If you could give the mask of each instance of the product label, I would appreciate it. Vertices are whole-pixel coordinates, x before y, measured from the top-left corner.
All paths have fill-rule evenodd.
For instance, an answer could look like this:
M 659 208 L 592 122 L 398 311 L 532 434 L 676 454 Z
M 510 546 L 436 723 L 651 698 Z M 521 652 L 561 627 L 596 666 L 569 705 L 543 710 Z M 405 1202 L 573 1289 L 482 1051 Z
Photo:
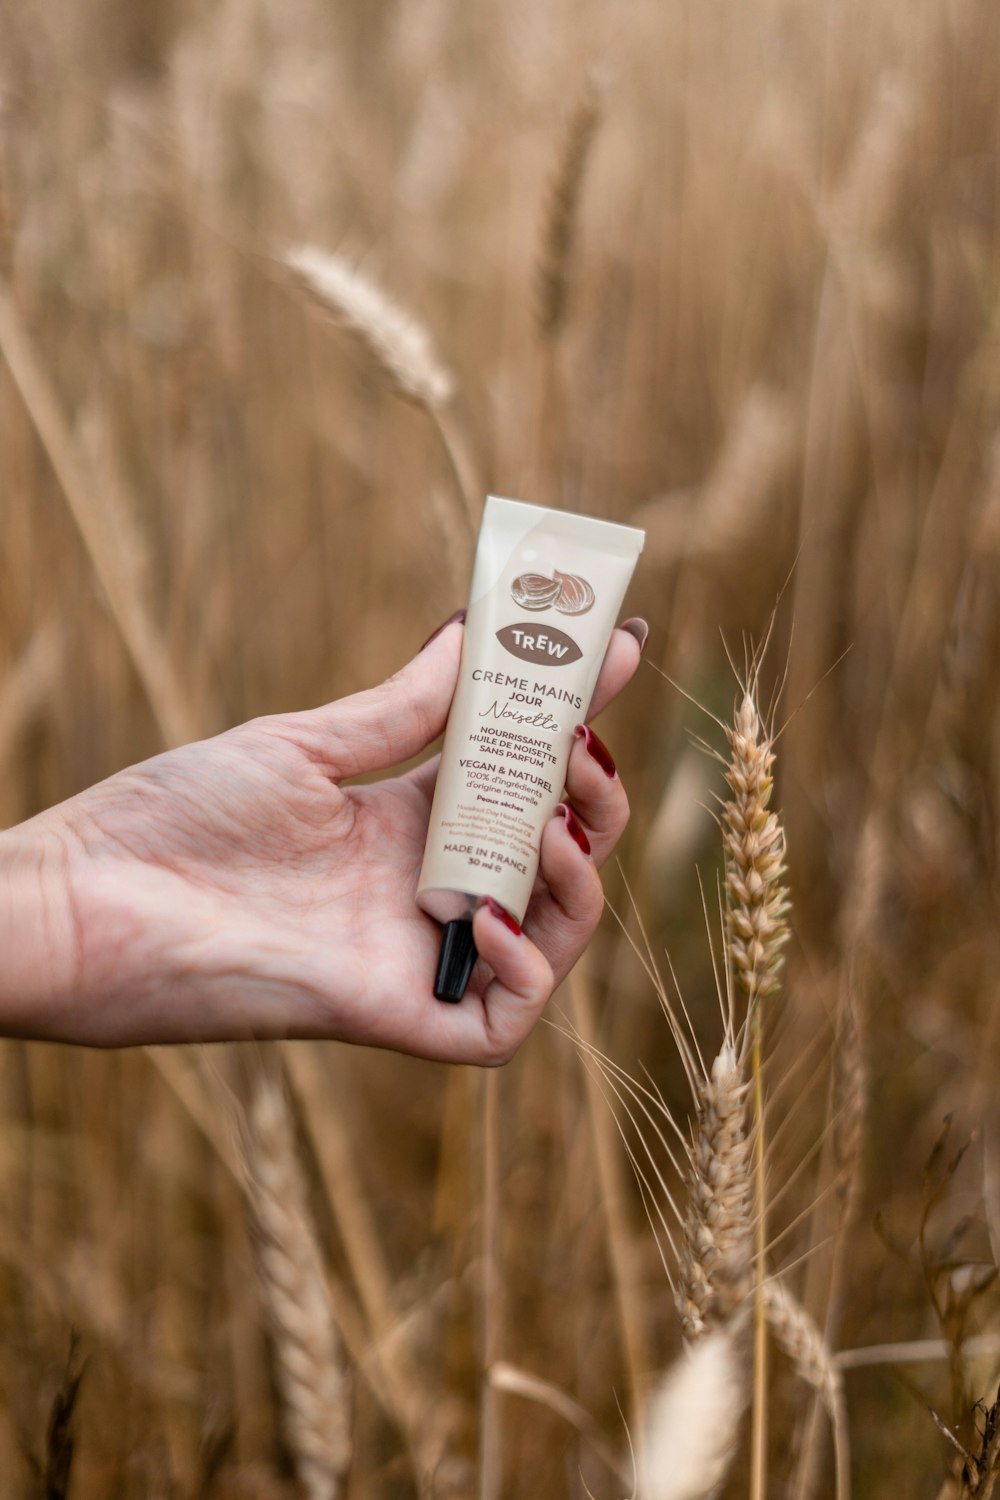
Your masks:
M 460 912 L 440 894 L 492 895 L 521 920 L 537 873 L 542 832 L 562 794 L 574 727 L 584 719 L 616 615 L 642 541 L 642 533 L 581 517 L 490 499 L 481 533 L 459 678 L 448 724 L 419 889 L 422 906 L 443 921 Z M 603 554 L 600 544 L 616 532 L 629 540 Z
M 567 746 L 584 709 L 581 693 L 557 686 L 539 673 L 523 674 L 463 664 L 464 701 L 471 709 L 463 752 L 457 756 L 453 806 L 441 819 L 444 852 L 464 859 L 469 871 L 500 873 L 511 869 L 524 876 L 537 862 L 541 832 L 537 811 L 541 805 L 555 806 L 561 794 Z M 583 653 L 570 641 L 577 661 Z

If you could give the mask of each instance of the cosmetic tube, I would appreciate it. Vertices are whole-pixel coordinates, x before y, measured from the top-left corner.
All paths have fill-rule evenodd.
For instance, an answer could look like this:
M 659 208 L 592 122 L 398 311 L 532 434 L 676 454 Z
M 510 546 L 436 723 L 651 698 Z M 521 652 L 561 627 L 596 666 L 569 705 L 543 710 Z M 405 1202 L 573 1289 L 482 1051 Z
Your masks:
M 476 553 L 459 677 L 447 724 L 417 895 L 418 906 L 445 926 L 434 990 L 437 999 L 456 1002 L 462 997 L 476 959 L 470 920 L 484 897 L 492 897 L 521 923 L 536 879 L 542 831 L 561 798 L 575 727 L 584 721 L 620 606 L 645 539 L 642 530 L 492 496 L 486 502 Z

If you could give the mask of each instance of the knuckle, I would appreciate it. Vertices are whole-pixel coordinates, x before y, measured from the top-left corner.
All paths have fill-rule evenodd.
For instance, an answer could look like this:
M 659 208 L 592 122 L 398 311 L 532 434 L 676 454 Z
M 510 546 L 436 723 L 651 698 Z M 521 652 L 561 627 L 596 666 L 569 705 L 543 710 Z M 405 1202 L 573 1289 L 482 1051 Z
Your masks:
M 522 1038 L 518 1038 L 516 1041 L 492 1042 L 488 1044 L 480 1060 L 483 1067 L 491 1069 L 498 1069 L 507 1065 L 513 1058 L 519 1049 Z
M 566 912 L 575 928 L 582 933 L 584 941 L 594 932 L 601 918 L 604 906 L 604 894 L 600 876 L 595 866 L 589 865 L 585 880 L 578 892 L 571 908 Z
M 603 887 L 595 869 L 594 878 L 587 894 L 584 921 L 591 933 L 597 928 L 603 914 L 605 902 Z
M 607 806 L 607 819 L 605 827 L 605 836 L 616 842 L 624 832 L 629 820 L 631 812 L 628 796 L 620 782 L 615 782 L 611 788 L 611 799 Z
M 411 663 L 398 670 L 371 691 L 380 711 L 376 717 L 384 724 L 384 735 L 388 738 L 393 724 L 403 716 L 412 721 L 418 734 L 428 742 L 441 731 L 431 707 L 418 692 L 410 671 Z
M 306 711 L 281 714 L 267 714 L 253 719 L 230 733 L 238 734 L 243 730 L 248 735 L 252 735 L 291 746 L 307 754 L 311 754 L 319 738 L 311 715 Z

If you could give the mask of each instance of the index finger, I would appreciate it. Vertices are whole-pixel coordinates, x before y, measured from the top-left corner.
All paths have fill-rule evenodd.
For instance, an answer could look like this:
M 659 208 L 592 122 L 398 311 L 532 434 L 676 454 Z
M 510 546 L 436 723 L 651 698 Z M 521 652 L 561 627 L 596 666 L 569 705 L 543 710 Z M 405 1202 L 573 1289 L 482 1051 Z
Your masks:
M 613 631 L 602 665 L 587 714 L 587 720 L 594 718 L 623 690 L 637 670 L 648 631 L 647 623 L 640 619 L 626 621 Z M 434 791 L 440 758 L 436 755 L 407 773 L 407 779 L 430 800 Z

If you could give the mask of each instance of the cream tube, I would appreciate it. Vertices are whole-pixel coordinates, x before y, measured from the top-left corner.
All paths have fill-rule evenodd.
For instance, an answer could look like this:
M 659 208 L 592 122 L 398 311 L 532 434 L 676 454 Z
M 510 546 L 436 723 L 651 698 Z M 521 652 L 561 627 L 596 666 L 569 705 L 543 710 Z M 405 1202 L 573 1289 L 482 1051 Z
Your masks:
M 645 538 L 642 530 L 491 496 L 487 498 L 477 547 L 459 677 L 447 725 L 417 896 L 419 906 L 445 926 L 435 988 L 438 1000 L 460 1001 L 476 958 L 470 920 L 482 897 L 491 896 L 522 922 L 536 878 L 542 832 L 561 797 L 575 726 L 584 720 L 617 616 Z

